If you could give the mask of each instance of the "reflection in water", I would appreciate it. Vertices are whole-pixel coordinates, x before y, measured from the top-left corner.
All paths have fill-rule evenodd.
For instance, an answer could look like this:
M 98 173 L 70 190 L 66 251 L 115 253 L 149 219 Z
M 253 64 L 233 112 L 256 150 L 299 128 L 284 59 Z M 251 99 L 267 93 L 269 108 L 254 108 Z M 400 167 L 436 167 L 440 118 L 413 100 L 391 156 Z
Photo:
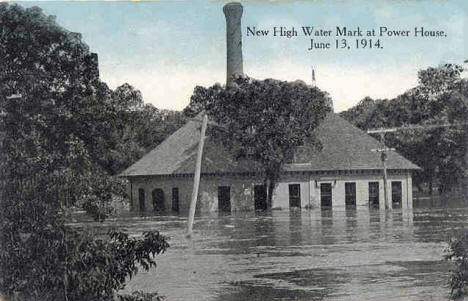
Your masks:
M 321 218 L 322 228 L 326 229 L 330 229 L 332 227 L 333 223 L 333 211 L 330 209 L 323 209 L 321 210 L 321 214 L 322 220 Z
M 333 235 L 334 231 L 333 224 L 333 211 L 330 209 L 322 208 L 321 211 L 321 224 L 320 231 L 321 229 L 321 234 L 318 241 L 322 244 L 326 245 L 327 244 L 333 244 L 335 241 L 335 236 Z
M 289 212 L 289 244 L 287 245 L 292 246 L 297 245 L 301 245 L 304 239 L 303 240 L 302 219 L 302 214 L 301 210 L 294 209 Z
M 357 209 L 325 210 L 317 209 L 311 210 L 275 211 L 263 213 L 239 213 L 224 215 L 213 214 L 197 216 L 191 240 L 185 237 L 186 216 L 126 216 L 100 224 L 92 223 L 82 223 L 77 226 L 103 228 L 120 226 L 137 235 L 146 230 L 159 230 L 171 238 L 169 251 L 158 258 L 158 267 L 147 272 L 142 272 L 130 281 L 127 291 L 135 290 L 158 291 L 169 300 L 386 300 L 443 300 L 447 298 L 448 263 L 442 261 L 447 240 L 453 229 L 460 229 L 466 224 L 468 209 L 423 209 L 386 211 L 358 207 Z
M 357 222 L 357 212 L 354 208 L 354 210 L 350 210 L 348 207 L 345 213 L 346 213 L 345 219 L 345 223 L 346 231 L 345 229 L 346 235 L 346 241 L 350 243 L 354 242 L 356 239 L 356 230 L 358 225 Z

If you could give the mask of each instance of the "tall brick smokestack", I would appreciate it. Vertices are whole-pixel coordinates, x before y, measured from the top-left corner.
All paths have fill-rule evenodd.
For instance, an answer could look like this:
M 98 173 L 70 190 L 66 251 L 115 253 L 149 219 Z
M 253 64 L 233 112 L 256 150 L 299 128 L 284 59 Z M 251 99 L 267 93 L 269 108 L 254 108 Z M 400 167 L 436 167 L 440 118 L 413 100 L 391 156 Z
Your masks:
M 242 42 L 241 33 L 241 17 L 243 12 L 243 8 L 241 4 L 236 2 L 226 4 L 223 8 L 223 11 L 225 15 L 226 19 L 226 27 L 227 49 L 227 72 L 226 85 L 230 86 L 233 80 L 233 76 L 236 74 L 241 75 L 243 74 Z

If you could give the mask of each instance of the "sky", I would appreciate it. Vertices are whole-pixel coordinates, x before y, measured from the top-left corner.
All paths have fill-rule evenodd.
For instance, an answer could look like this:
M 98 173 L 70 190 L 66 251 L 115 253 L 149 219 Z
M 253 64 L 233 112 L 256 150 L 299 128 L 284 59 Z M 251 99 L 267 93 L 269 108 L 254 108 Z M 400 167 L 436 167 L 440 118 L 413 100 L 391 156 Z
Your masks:
M 468 0 L 312 0 L 308 1 L 241 1 L 244 7 L 242 26 L 244 73 L 257 79 L 272 78 L 291 81 L 298 79 L 311 84 L 311 69 L 315 70 L 317 86 L 331 95 L 336 113 L 351 107 L 367 96 L 374 98 L 392 98 L 415 86 L 418 70 L 446 63 L 462 64 L 467 58 L 467 28 Z M 207 86 L 225 82 L 226 54 L 225 20 L 222 10 L 224 1 L 197 1 L 112 2 L 96 1 L 64 2 L 60 1 L 17 2 L 26 7 L 40 6 L 47 15 L 55 15 L 59 24 L 69 30 L 81 33 L 83 41 L 89 45 L 91 51 L 98 54 L 101 79 L 113 88 L 128 82 L 141 91 L 145 102 L 153 103 L 157 108 L 181 110 L 188 104 L 195 85 Z M 311 38 L 302 35 L 301 26 L 312 26 L 316 29 L 332 30 L 330 37 L 312 37 L 315 42 L 330 43 L 332 49 L 318 49 L 308 50 Z M 365 37 L 336 37 L 336 27 L 350 29 L 377 30 L 376 36 Z M 410 30 L 410 37 L 379 37 L 378 33 L 381 26 L 387 27 L 388 31 Z M 444 36 L 436 38 L 426 37 L 414 37 L 414 28 L 422 28 L 432 31 L 444 31 Z M 273 27 L 289 28 L 294 27 L 298 33 L 297 37 L 272 36 Z M 374 46 L 378 39 L 382 48 L 356 49 L 356 39 L 372 40 Z M 247 27 L 271 31 L 268 36 L 247 36 Z M 347 39 L 350 49 L 335 49 L 335 40 Z

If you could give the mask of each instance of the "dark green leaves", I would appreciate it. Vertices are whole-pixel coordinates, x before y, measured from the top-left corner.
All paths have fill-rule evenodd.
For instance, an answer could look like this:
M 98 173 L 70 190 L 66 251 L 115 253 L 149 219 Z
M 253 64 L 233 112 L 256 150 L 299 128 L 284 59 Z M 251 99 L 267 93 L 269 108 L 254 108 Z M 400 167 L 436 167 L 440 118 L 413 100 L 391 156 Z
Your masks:
M 274 183 L 278 178 L 284 164 L 292 162 L 294 153 L 298 146 L 307 145 L 312 148 L 320 145 L 313 135 L 314 130 L 330 109 L 328 96 L 317 88 L 311 87 L 300 81 L 288 82 L 270 79 L 262 80 L 257 80 L 246 77 L 237 77 L 233 86 L 227 89 L 217 84 L 209 88 L 196 87 L 189 106 L 184 110 L 189 116 L 193 116 L 202 110 L 206 110 L 211 120 L 221 126 L 213 126 L 209 128 L 209 135 L 229 149 L 237 160 L 252 160 L 259 163 L 259 173 L 264 174 L 266 179 Z
M 468 232 L 464 231 L 466 232 L 460 233 L 453 238 L 452 238 L 449 244 L 447 256 L 446 254 L 445 259 L 453 262 L 455 267 L 452 271 L 449 284 L 450 284 L 451 291 L 450 296 L 452 300 L 457 300 L 466 296 L 467 295 L 468 281 Z
M 129 238 L 125 233 L 114 233 L 98 237 L 86 232 L 73 230 L 67 224 L 74 209 L 84 209 L 96 220 L 102 221 L 112 213 L 111 202 L 123 198 L 124 182 L 112 176 L 130 163 L 140 154 L 163 139 L 154 132 L 139 134 L 140 129 L 151 128 L 155 119 L 161 125 L 161 114 L 153 107 L 144 105 L 139 91 L 126 84 L 113 91 L 98 79 L 97 56 L 91 53 L 79 34 L 69 32 L 58 25 L 53 17 L 46 16 L 38 7 L 25 9 L 18 5 L 0 4 L 0 212 L 0 292 L 19 299 L 54 300 L 113 300 L 116 292 L 124 286 L 126 280 L 137 272 L 139 265 L 146 269 L 155 265 L 154 256 L 165 251 L 168 246 L 165 238 L 158 233 L 146 233 L 142 239 Z M 22 97 L 10 98 L 11 94 L 20 94 Z
M 415 181 L 417 185 L 427 183 L 430 191 L 433 184 L 438 181 L 440 190 L 447 190 L 462 179 L 466 164 L 464 157 L 466 152 L 466 116 L 468 116 L 468 80 L 460 78 L 461 66 L 448 64 L 441 66 L 428 68 L 418 72 L 420 85 L 391 100 L 374 100 L 367 97 L 354 107 L 340 114 L 362 129 L 389 127 L 398 127 L 412 125 L 420 125 L 420 129 L 405 130 L 397 133 L 386 135 L 387 144 L 394 147 L 404 156 L 424 169 L 415 175 Z M 444 125 L 451 124 L 455 126 L 439 128 L 431 128 L 431 125 Z

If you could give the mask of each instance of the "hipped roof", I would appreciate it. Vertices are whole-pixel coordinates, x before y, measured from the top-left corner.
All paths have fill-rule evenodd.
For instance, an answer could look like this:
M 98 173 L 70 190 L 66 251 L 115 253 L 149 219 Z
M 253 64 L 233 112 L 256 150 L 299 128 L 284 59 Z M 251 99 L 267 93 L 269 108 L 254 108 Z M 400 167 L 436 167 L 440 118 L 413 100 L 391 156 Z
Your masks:
M 329 113 L 316 130 L 316 136 L 322 143 L 322 151 L 311 151 L 300 147 L 296 153 L 295 163 L 284 166 L 284 171 L 326 171 L 349 170 L 366 170 L 381 169 L 382 165 L 379 153 L 371 150 L 381 148 L 380 143 L 375 139 L 334 113 Z M 194 173 L 199 140 L 200 136 L 201 118 L 199 117 L 188 122 L 159 145 L 119 175 L 125 177 L 140 176 L 190 174 Z M 214 142 L 212 138 L 206 137 L 205 142 L 201 173 L 232 173 L 255 172 L 255 162 L 235 161 L 229 153 L 220 145 Z M 420 168 L 397 153 L 393 151 L 388 153 L 386 164 L 388 169 L 412 170 Z

